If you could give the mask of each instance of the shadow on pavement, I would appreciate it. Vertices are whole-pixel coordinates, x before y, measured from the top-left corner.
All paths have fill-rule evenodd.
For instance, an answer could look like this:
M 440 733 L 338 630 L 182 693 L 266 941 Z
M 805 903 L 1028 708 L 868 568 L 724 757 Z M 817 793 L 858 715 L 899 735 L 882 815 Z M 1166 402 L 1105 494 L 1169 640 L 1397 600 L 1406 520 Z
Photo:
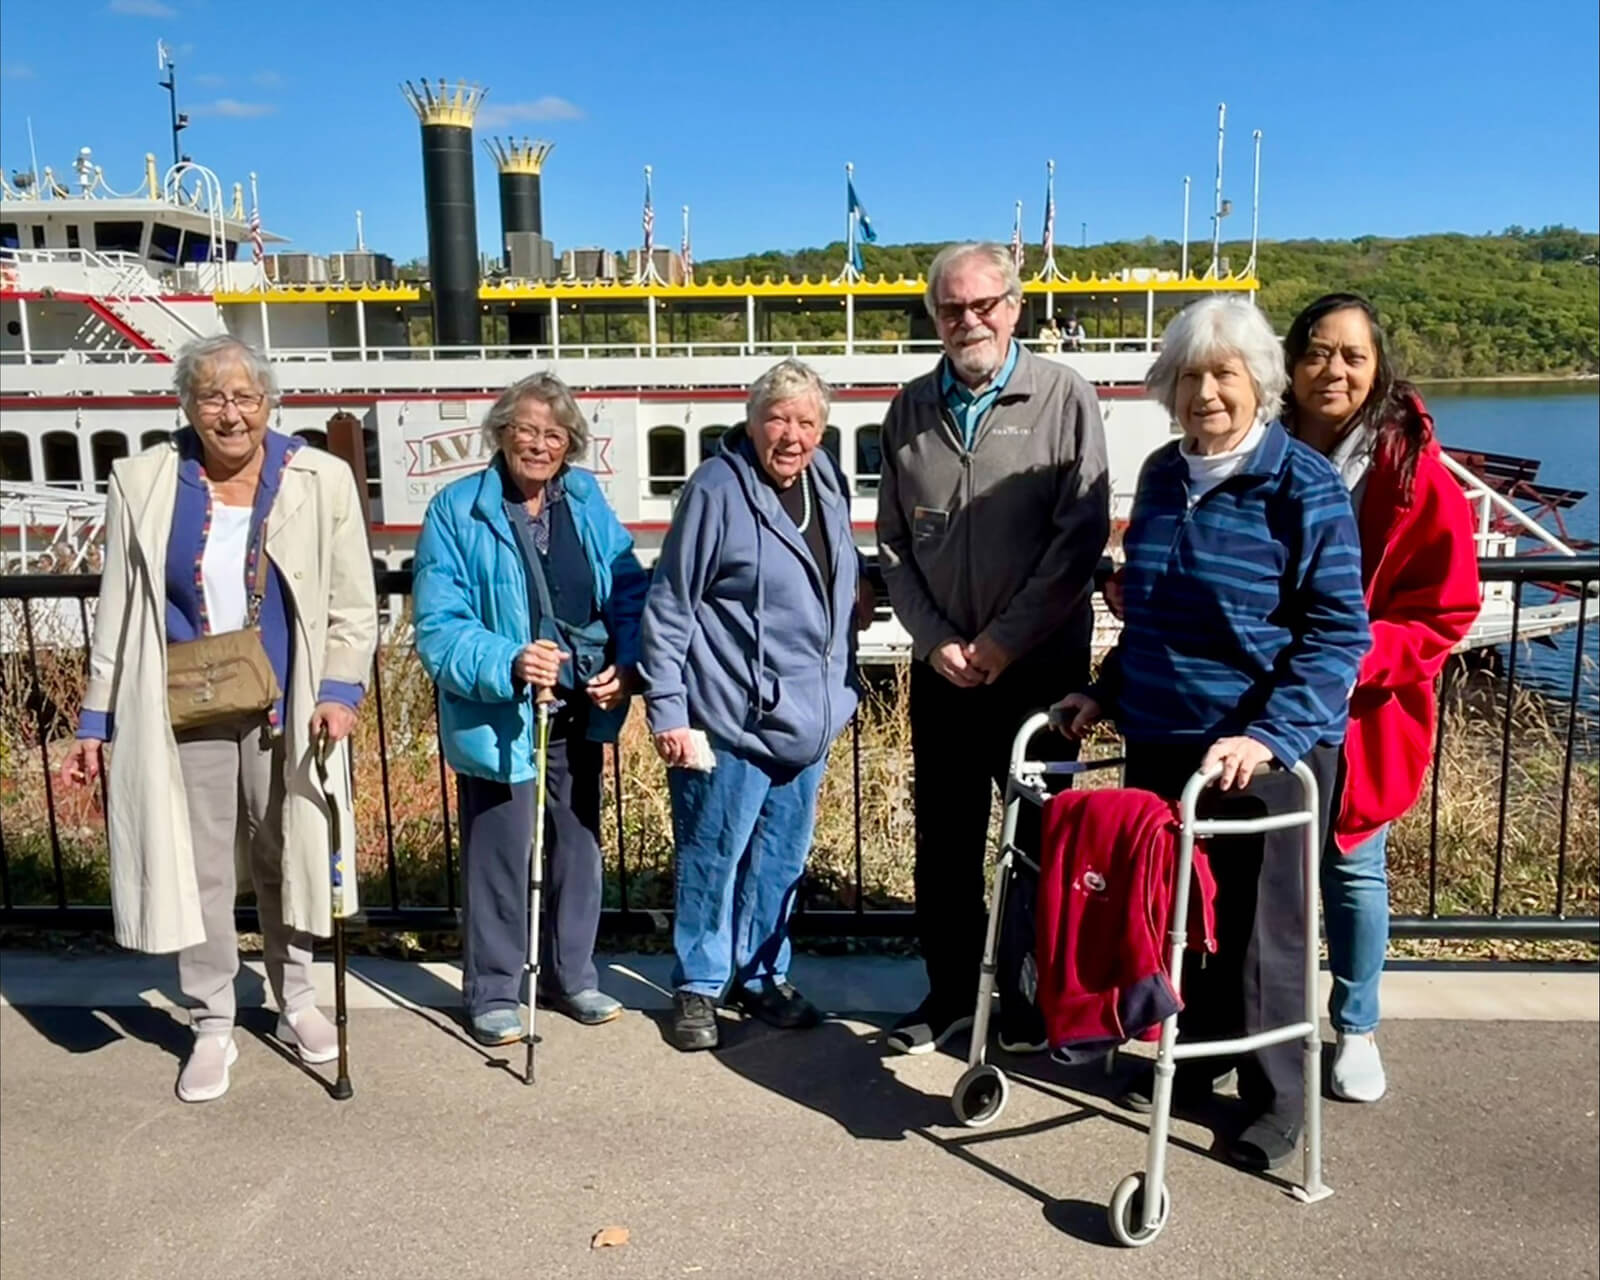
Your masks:
M 719 1064 L 752 1083 L 835 1121 L 855 1138 L 874 1141 L 901 1141 L 910 1133 L 951 1119 L 947 1099 L 928 1095 L 903 1084 L 885 1064 L 878 1037 L 863 1034 L 846 1023 L 831 1020 L 806 1031 L 780 1031 L 756 1020 L 724 1018 L 721 1022 L 722 1044 L 714 1053 Z M 665 1013 L 656 1017 L 665 1037 Z

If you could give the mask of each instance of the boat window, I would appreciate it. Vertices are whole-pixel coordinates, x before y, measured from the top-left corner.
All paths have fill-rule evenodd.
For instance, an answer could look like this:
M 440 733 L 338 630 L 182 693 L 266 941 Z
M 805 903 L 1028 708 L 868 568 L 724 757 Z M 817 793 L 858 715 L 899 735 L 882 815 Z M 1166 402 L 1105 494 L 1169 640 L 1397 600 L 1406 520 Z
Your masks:
M 95 249 L 102 252 L 121 252 L 138 254 L 140 250 L 143 225 L 140 221 L 99 221 L 94 224 Z
M 22 483 L 32 482 L 32 468 L 27 436 L 20 432 L 0 432 L 0 480 Z
M 238 254 L 239 242 L 230 240 L 225 241 L 225 261 L 233 261 L 237 260 Z
M 43 249 L 46 245 L 46 240 L 45 229 L 43 225 L 34 225 L 32 228 L 32 234 L 33 248 L 38 249 Z
M 716 456 L 720 448 L 721 439 L 728 429 L 725 425 L 716 424 L 699 429 L 699 460 L 704 461 Z
M 212 260 L 210 235 L 204 233 L 185 231 L 179 251 L 180 262 L 185 265 L 193 265 L 202 264 Z
M 378 434 L 374 427 L 363 425 L 363 439 L 369 501 L 381 499 L 381 458 Z
M 0 222 L 0 249 L 7 248 L 21 248 L 19 229 L 17 222 Z
M 293 434 L 311 446 L 326 451 L 328 446 L 326 431 L 310 428 L 296 430 Z
M 102 492 L 106 489 L 113 461 L 128 456 L 129 449 L 126 435 L 119 431 L 101 431 L 91 436 L 91 458 L 96 489 Z
M 178 227 L 156 222 L 152 227 L 148 257 L 163 263 L 176 264 L 179 260 L 179 252 L 182 233 Z
M 80 484 L 82 480 L 81 461 L 76 433 L 62 431 L 51 431 L 40 440 L 45 483 L 66 486 Z
M 842 466 L 841 453 L 841 434 L 839 428 L 832 426 L 827 426 L 824 431 L 821 442 L 822 449 L 832 456 L 835 462 Z
M 76 224 L 68 224 L 65 229 L 67 246 L 70 249 L 81 249 L 81 242 L 80 227 Z
M 153 445 L 165 443 L 171 440 L 173 434 L 168 430 L 147 430 L 140 436 L 140 450 L 151 448 Z
M 671 496 L 681 489 L 686 478 L 686 450 L 685 433 L 680 427 L 662 426 L 650 430 L 647 437 L 648 495 L 659 497 Z
M 881 467 L 881 428 L 877 423 L 859 427 L 855 434 L 855 492 L 859 495 L 871 494 L 877 492 Z

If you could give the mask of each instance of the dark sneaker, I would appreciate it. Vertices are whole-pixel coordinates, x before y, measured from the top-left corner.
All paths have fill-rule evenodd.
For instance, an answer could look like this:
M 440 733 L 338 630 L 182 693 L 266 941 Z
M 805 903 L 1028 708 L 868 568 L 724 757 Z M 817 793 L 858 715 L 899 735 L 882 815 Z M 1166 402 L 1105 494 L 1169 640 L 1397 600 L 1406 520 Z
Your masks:
M 1262 1172 L 1274 1170 L 1289 1162 L 1295 1156 L 1301 1132 L 1301 1122 L 1297 1119 L 1283 1117 L 1268 1111 L 1252 1120 L 1239 1135 L 1226 1146 L 1225 1153 L 1229 1162 L 1247 1170 Z
M 823 1013 L 786 981 L 775 983 L 768 981 L 759 989 L 737 988 L 730 994 L 729 1003 L 749 1016 L 754 1016 L 780 1029 L 799 1029 L 815 1027 L 823 1021 Z
M 1235 1084 L 1237 1077 L 1233 1068 L 1223 1068 L 1221 1075 L 1212 1075 L 1213 1067 L 1198 1063 L 1193 1066 L 1180 1065 L 1175 1073 L 1172 1099 L 1174 1109 L 1195 1110 L 1208 1104 L 1216 1092 Z M 1153 1110 L 1154 1064 L 1140 1067 L 1129 1085 L 1117 1099 L 1120 1106 L 1140 1114 L 1148 1114 Z
M 1036 1008 L 1029 1006 L 1022 1012 L 1009 1015 L 1003 1001 L 997 1042 L 1000 1050 L 1013 1055 L 1025 1055 L 1043 1053 L 1049 1048 L 1048 1040 L 1042 1017 Z
M 884 1042 L 894 1052 L 913 1055 L 930 1053 L 941 1047 L 953 1036 L 972 1027 L 971 1013 L 953 1015 L 933 1004 L 931 1000 L 926 1000 L 917 1009 L 899 1019 L 890 1029 Z
M 685 1052 L 716 1048 L 720 1042 L 716 1016 L 716 1002 L 710 997 L 695 992 L 677 991 L 674 996 L 674 1005 L 669 1027 L 669 1038 L 675 1047 Z

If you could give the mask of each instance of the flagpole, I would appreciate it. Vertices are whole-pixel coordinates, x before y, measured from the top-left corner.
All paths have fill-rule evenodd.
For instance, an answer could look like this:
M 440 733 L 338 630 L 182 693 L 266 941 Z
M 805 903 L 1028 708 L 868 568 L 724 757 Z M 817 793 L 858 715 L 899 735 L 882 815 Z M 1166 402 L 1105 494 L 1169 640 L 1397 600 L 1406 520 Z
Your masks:
M 1186 175 L 1183 180 L 1183 224 L 1181 246 L 1181 256 L 1180 279 L 1187 279 L 1189 274 L 1190 195 L 1191 183 L 1191 177 Z
M 846 258 L 841 278 L 844 282 L 853 283 L 857 278 L 855 267 L 857 214 L 854 202 L 850 198 L 850 193 L 853 188 L 853 163 L 847 162 L 845 168 L 847 179 L 847 227 Z
M 645 182 L 644 234 L 639 268 L 634 283 L 651 284 L 663 283 L 654 265 L 653 248 L 654 215 L 653 210 L 653 167 L 647 164 L 643 167 Z M 655 335 L 655 310 L 653 302 L 650 309 L 651 348 L 654 355 Z
M 1249 277 L 1253 277 L 1256 273 L 1259 226 L 1260 188 L 1260 166 L 1262 131 L 1258 129 L 1253 132 L 1254 150 L 1254 171 L 1252 217 L 1251 248 L 1249 260 L 1245 273 Z
M 251 172 L 249 176 L 251 195 L 251 228 L 252 250 L 256 271 L 258 287 L 265 288 L 266 280 L 264 262 L 264 251 L 261 240 L 261 228 L 259 210 L 259 196 L 256 172 Z M 263 321 L 265 324 L 265 312 L 263 312 Z
M 1212 249 L 1212 259 L 1207 275 L 1214 279 L 1218 277 L 1220 257 L 1220 233 L 1223 199 L 1223 163 L 1226 103 L 1219 103 L 1217 160 L 1216 165 Z
M 686 204 L 682 206 L 683 232 L 682 254 L 685 283 L 693 283 L 693 265 L 692 250 L 690 238 L 690 207 Z
M 1044 258 L 1038 278 L 1048 282 L 1064 278 L 1054 258 L 1055 244 L 1054 230 L 1055 220 L 1054 180 L 1055 163 L 1051 158 L 1047 163 L 1047 192 L 1045 229 L 1041 239 Z M 1053 293 L 1046 295 L 1046 316 L 1053 316 Z

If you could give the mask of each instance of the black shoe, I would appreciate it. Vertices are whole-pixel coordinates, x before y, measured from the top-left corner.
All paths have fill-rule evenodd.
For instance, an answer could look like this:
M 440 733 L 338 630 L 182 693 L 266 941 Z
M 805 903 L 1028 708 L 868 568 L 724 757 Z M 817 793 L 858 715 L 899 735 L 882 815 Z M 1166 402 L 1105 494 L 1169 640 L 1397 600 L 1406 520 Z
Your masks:
M 1172 1102 L 1174 1109 L 1195 1110 L 1208 1104 L 1216 1092 L 1233 1084 L 1238 1077 L 1232 1068 L 1225 1068 L 1221 1075 L 1212 1075 L 1213 1068 L 1203 1065 L 1191 1067 L 1179 1065 L 1174 1076 Z M 1153 1109 L 1155 1070 L 1152 1064 L 1140 1068 L 1116 1102 L 1126 1109 L 1141 1114 L 1150 1114 Z
M 823 1021 L 823 1013 L 786 981 L 774 983 L 767 980 L 758 991 L 739 986 L 729 995 L 729 1003 L 746 1014 L 758 1018 L 779 1029 L 801 1029 L 815 1027 Z
M 1253 1119 L 1238 1136 L 1228 1143 L 1225 1152 L 1227 1159 L 1237 1166 L 1251 1171 L 1264 1172 L 1274 1170 L 1289 1162 L 1295 1156 L 1301 1132 L 1301 1120 L 1294 1118 L 1286 1118 L 1269 1111 Z
M 930 997 L 915 1010 L 899 1019 L 890 1029 L 885 1042 L 892 1051 L 913 1055 L 926 1054 L 940 1048 L 954 1035 L 971 1027 L 973 1019 L 970 1012 L 952 1013 L 935 1004 Z
M 716 1048 L 720 1042 L 716 1016 L 716 1002 L 710 997 L 693 992 L 677 991 L 674 996 L 674 1005 L 669 1027 L 669 1038 L 675 1047 L 685 1052 Z

